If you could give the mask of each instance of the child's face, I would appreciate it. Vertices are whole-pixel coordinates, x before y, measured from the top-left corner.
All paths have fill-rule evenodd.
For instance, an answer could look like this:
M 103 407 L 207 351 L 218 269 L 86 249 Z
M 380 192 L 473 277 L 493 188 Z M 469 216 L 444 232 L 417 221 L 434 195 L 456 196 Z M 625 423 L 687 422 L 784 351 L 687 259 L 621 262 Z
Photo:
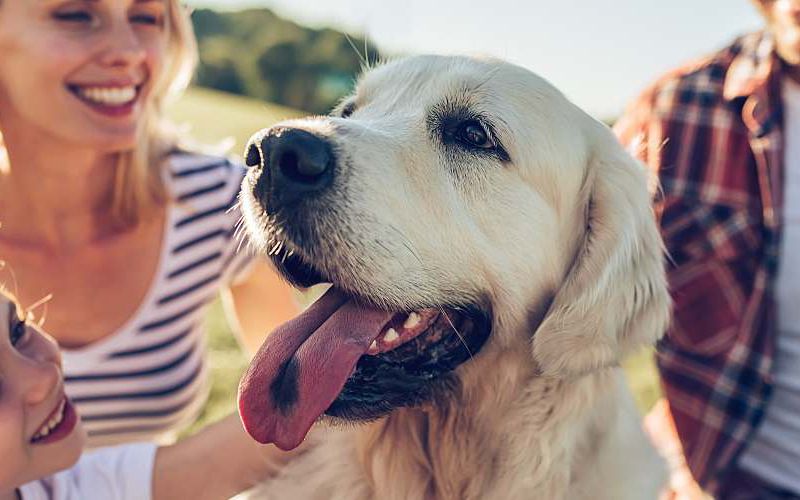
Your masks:
M 60 354 L 57 346 L 52 339 L 32 325 L 26 323 L 14 301 L 0 291 L 0 463 L 0 491 L 10 489 L 69 467 L 77 461 L 83 448 L 85 436 L 73 406 L 65 397 Z

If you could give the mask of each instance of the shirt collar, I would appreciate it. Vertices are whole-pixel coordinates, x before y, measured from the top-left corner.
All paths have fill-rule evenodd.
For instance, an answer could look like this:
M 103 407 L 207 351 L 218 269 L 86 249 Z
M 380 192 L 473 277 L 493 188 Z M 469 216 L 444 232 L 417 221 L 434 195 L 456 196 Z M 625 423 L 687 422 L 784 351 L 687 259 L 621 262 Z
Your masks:
M 739 51 L 734 58 L 727 71 L 724 82 L 723 95 L 726 100 L 733 100 L 740 97 L 747 97 L 765 91 L 769 85 L 770 78 L 774 77 L 776 72 L 780 72 L 780 65 L 776 57 L 774 42 L 772 36 L 765 32 L 758 32 L 743 37 L 738 47 Z

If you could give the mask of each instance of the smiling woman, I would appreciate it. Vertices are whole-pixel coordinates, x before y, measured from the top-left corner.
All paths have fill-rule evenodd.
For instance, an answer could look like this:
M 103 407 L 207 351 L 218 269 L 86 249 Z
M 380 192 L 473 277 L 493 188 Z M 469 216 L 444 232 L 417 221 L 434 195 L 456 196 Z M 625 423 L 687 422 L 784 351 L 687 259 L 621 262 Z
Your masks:
M 177 0 L 3 0 L 0 7 L 0 152 L 0 251 L 16 275 L 0 274 L 0 281 L 19 283 L 17 294 L 23 304 L 33 304 L 48 296 L 45 325 L 63 349 L 66 389 L 85 421 L 91 446 L 141 439 L 167 441 L 194 419 L 206 397 L 203 321 L 206 305 L 222 292 L 248 347 L 255 346 L 272 327 L 297 312 L 290 291 L 267 266 L 240 252 L 233 232 L 240 215 L 235 205 L 243 170 L 227 158 L 189 153 L 163 120 L 164 102 L 184 88 L 195 64 L 195 44 L 187 15 Z
M 0 131 L 8 137 L 16 128 L 14 122 L 20 118 L 37 129 L 41 140 L 48 136 L 72 142 L 102 144 L 118 155 L 112 211 L 123 220 L 133 222 L 157 205 L 163 195 L 159 159 L 171 145 L 164 137 L 163 125 L 160 121 L 161 110 L 167 98 L 180 92 L 188 82 L 195 64 L 196 52 L 190 26 L 177 3 L 160 0 L 139 0 L 130 2 L 64 1 L 17 2 L 6 0 L 4 4 L 3 42 L 4 55 L 3 74 L 13 75 L 13 79 L 3 90 L 13 109 L 4 109 Z M 28 23 L 13 22 L 15 10 L 28 15 Z M 127 19 L 128 23 L 119 23 L 118 18 Z

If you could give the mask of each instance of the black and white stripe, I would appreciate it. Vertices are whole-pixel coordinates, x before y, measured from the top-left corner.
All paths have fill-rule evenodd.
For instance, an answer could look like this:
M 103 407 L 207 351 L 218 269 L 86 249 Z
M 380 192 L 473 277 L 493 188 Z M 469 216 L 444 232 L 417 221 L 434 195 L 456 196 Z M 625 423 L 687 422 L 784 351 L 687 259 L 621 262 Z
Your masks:
M 204 324 L 206 306 L 253 258 L 242 251 L 237 253 L 238 242 L 234 238 L 234 228 L 240 216 L 235 206 L 243 171 L 241 167 L 224 158 L 180 153 L 170 156 L 168 182 L 174 201 L 169 207 L 161 260 L 149 292 L 135 315 L 126 325 L 103 340 L 84 349 L 64 352 L 67 392 L 76 404 L 89 434 L 89 445 L 93 447 L 137 440 L 166 442 L 196 417 L 207 397 Z

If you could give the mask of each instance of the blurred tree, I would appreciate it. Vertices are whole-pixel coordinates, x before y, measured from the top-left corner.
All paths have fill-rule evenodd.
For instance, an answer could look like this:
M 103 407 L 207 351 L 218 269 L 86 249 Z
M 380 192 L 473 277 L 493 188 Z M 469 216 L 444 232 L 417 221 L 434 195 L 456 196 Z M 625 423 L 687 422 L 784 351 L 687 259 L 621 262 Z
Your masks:
M 197 9 L 191 14 L 200 49 L 200 63 L 196 81 L 198 85 L 254 97 L 314 113 L 326 113 L 343 97 L 352 91 L 353 84 L 363 65 L 366 52 L 370 65 L 380 59 L 379 51 L 362 38 L 352 37 L 330 28 L 318 29 L 307 28 L 279 17 L 267 9 L 251 9 L 235 12 L 219 12 L 208 9 Z

